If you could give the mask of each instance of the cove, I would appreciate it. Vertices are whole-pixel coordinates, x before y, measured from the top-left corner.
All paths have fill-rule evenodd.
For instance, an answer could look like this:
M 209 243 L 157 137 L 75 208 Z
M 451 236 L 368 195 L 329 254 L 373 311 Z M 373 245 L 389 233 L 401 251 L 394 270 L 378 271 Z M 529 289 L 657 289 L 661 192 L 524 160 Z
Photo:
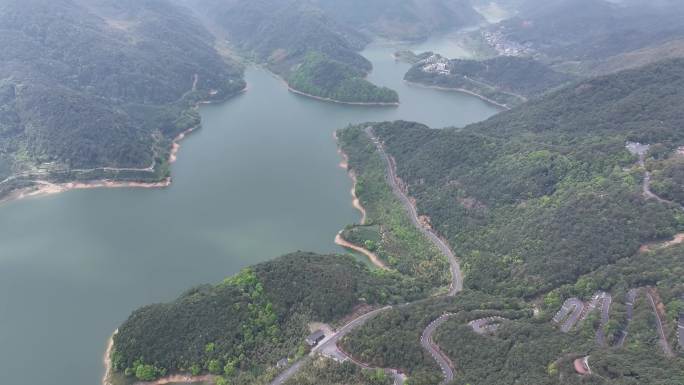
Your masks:
M 396 89 L 402 101 L 399 107 L 361 107 L 326 103 L 289 93 L 278 78 L 256 67 L 246 70 L 249 91 L 225 103 L 202 107 L 203 128 L 183 141 L 178 160 L 172 168 L 173 184 L 167 189 L 105 189 L 72 191 L 62 194 L 15 201 L 0 206 L 0 382 L 4 385 L 99 385 L 103 370 L 102 357 L 108 336 L 134 309 L 145 304 L 171 300 L 194 285 L 219 281 L 245 267 L 292 251 L 343 252 L 333 242 L 336 233 L 347 224 L 359 221 L 359 214 L 351 205 L 351 181 L 338 165 L 340 160 L 332 134 L 337 129 L 353 123 L 402 119 L 419 121 L 435 127 L 460 126 L 487 118 L 499 110 L 470 95 L 412 87 L 401 81 L 409 65 L 395 62 L 391 54 L 397 49 L 411 47 L 372 46 L 363 53 L 375 64 L 370 81 Z

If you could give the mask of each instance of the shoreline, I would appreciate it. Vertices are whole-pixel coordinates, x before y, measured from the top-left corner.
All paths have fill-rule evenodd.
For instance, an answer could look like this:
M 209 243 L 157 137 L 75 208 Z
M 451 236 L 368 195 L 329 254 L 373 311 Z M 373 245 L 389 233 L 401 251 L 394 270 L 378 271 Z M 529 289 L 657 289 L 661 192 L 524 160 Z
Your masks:
M 500 103 L 493 100 L 475 92 L 466 89 L 460 88 L 451 88 L 431 85 L 427 85 L 406 80 L 404 81 L 407 85 L 429 89 L 442 90 L 440 91 L 457 92 L 462 93 L 479 98 L 481 100 L 498 107 L 502 108 L 507 111 L 511 110 L 512 108 L 505 104 Z
M 359 198 L 356 194 L 356 189 L 358 182 L 356 175 L 353 170 L 349 170 L 348 165 L 348 155 L 341 150 L 338 145 L 338 154 L 344 159 L 339 163 L 339 167 L 345 169 L 347 172 L 348 177 L 352 180 L 352 188 L 350 192 L 352 199 L 352 206 L 356 209 L 361 213 L 360 225 L 365 225 L 367 220 L 367 213 L 365 209 L 362 205 Z M 335 140 L 337 140 L 336 133 L 334 133 Z
M 113 351 L 114 343 L 113 338 L 119 333 L 117 328 L 109 339 L 108 339 L 105 352 L 103 359 L 104 369 L 105 367 L 105 372 L 102 379 L 102 385 L 112 385 L 111 380 L 112 371 L 113 367 L 112 366 L 111 355 Z
M 147 382 L 139 381 L 135 382 L 135 385 L 162 385 L 179 383 L 183 383 L 187 384 L 203 382 L 208 383 L 215 383 L 217 376 L 213 375 L 202 375 L 196 376 L 177 374 L 175 374 L 160 378 L 154 381 Z M 114 337 L 119 333 L 117 328 L 107 342 L 107 347 L 103 358 L 103 362 L 105 370 L 102 380 L 101 385 L 113 385 L 111 378 L 113 374 L 113 366 L 111 358 L 111 354 L 113 353 L 114 345 Z
M 16 189 L 11 191 L 5 196 L 0 199 L 0 205 L 13 201 L 28 198 L 39 197 L 58 194 L 74 190 L 96 189 L 105 188 L 109 189 L 114 188 L 139 188 L 152 189 L 167 188 L 171 186 L 173 178 L 169 176 L 156 182 L 118 181 L 114 179 L 96 179 L 88 181 L 77 181 L 58 183 L 54 183 L 43 180 L 33 180 L 34 186 Z M 167 160 L 170 165 L 176 162 L 178 158 L 178 154 L 182 146 L 180 142 L 184 140 L 187 136 L 201 128 L 201 122 L 183 131 L 172 139 Z M 193 109 L 197 109 L 202 105 L 207 105 L 221 103 L 220 101 L 215 101 L 208 100 L 197 102 Z M 249 87 L 245 86 L 242 90 L 228 98 L 226 100 L 248 91 Z M 105 169 L 108 167 L 104 167 L 100 169 Z
M 360 225 L 365 225 L 367 218 L 367 213 L 365 209 L 361 204 L 359 199 L 356 194 L 357 178 L 354 172 L 348 168 L 349 156 L 340 148 L 338 142 L 338 153 L 342 157 L 342 161 L 339 163 L 339 167 L 345 169 L 349 178 L 351 178 L 353 183 L 351 191 L 352 201 L 352 206 L 358 210 L 361 214 Z M 342 230 L 336 236 L 334 242 L 340 246 L 360 253 L 366 256 L 374 266 L 388 271 L 389 269 L 378 255 L 360 246 L 354 244 L 346 240 L 342 235 Z M 338 141 L 337 134 L 333 131 L 333 137 L 337 143 Z
M 274 72 L 267 67 L 259 64 L 254 64 L 258 67 L 266 71 L 283 84 L 288 91 L 294 94 L 312 99 L 336 104 L 356 106 L 373 107 L 396 107 L 400 106 L 400 102 L 385 103 L 383 102 L 347 102 L 329 98 L 309 94 L 291 87 L 289 83 L 280 75 Z
M 350 102 L 342 101 L 330 98 L 323 97 L 310 94 L 295 89 L 290 86 L 285 80 L 281 78 L 286 85 L 289 92 L 302 96 L 321 101 L 329 102 L 339 104 L 356 106 L 379 107 L 396 107 L 400 106 L 400 102 Z
M 362 254 L 366 256 L 374 266 L 383 270 L 390 270 L 378 256 L 370 251 L 362 247 L 356 245 L 346 240 L 342 235 L 342 230 L 336 236 L 334 242 L 338 245 L 344 248 L 353 250 Z

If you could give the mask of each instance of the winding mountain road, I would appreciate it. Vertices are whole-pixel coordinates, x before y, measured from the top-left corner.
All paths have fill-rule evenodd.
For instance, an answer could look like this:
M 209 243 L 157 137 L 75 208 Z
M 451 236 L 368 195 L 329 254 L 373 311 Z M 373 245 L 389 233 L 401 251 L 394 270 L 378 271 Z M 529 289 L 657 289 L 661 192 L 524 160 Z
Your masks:
M 455 254 L 446 241 L 437 234 L 432 228 L 421 222 L 415 205 L 401 186 L 400 180 L 396 174 L 396 165 L 394 159 L 387 153 L 382 142 L 374 133 L 372 127 L 368 126 L 364 131 L 375 145 L 378 152 L 384 160 L 386 168 L 386 179 L 394 194 L 401 202 L 405 208 L 413 225 L 421 231 L 437 248 L 443 255 L 447 256 L 450 265 L 451 281 L 447 296 L 454 296 L 463 290 L 463 280 L 460 264 Z M 444 377 L 442 384 L 450 383 L 454 378 L 454 365 L 434 342 L 433 336 L 437 329 L 453 315 L 446 314 L 431 322 L 424 330 L 421 337 L 421 346 L 431 354 L 442 370 Z
M 451 317 L 455 315 L 453 314 L 447 313 L 432 321 L 424 330 L 421 337 L 421 346 L 428 351 L 440 367 L 444 376 L 443 385 L 453 381 L 454 377 L 454 366 L 448 356 L 442 352 L 438 345 L 433 341 L 433 336 L 437 329 Z
M 564 303 L 561 308 L 556 314 L 553 319 L 557 323 L 561 324 L 561 331 L 565 333 L 569 332 L 577 323 L 581 318 L 585 303 L 577 298 L 568 298 Z
M 679 314 L 677 331 L 678 341 L 680 352 L 684 352 L 684 311 L 683 311 Z M 680 300 L 684 301 L 684 294 Z
M 414 226 L 420 230 L 444 255 L 448 257 L 450 268 L 452 278 L 448 294 L 450 296 L 454 296 L 463 289 L 462 273 L 459 262 L 454 253 L 447 243 L 432 229 L 421 222 L 416 207 L 407 194 L 401 187 L 399 180 L 396 174 L 396 166 L 394 161 L 386 151 L 383 144 L 375 135 L 371 126 L 365 128 L 365 132 L 373 142 L 386 164 L 386 175 L 387 181 L 390 185 L 395 196 L 401 201 L 409 215 L 410 219 Z
M 269 385 L 282 385 L 293 376 L 313 357 L 317 354 L 320 354 L 339 362 L 344 362 L 350 358 L 347 354 L 340 350 L 337 345 L 340 339 L 347 335 L 354 329 L 362 325 L 369 320 L 382 312 L 387 311 L 393 308 L 392 306 L 387 306 L 382 308 L 371 311 L 356 318 L 342 327 L 330 336 L 328 336 L 315 347 L 312 350 L 309 355 L 301 359 L 290 366 L 273 380 Z
M 596 341 L 599 346 L 609 347 L 603 330 L 609 321 L 610 317 L 610 309 L 612 302 L 612 297 L 609 293 L 603 292 L 597 292 L 591 302 L 586 303 L 577 298 L 571 298 L 566 301 L 553 320 L 561 325 L 561 331 L 567 333 L 589 314 L 596 309 L 600 309 L 600 325 L 596 332 Z M 656 319 L 656 328 L 659 338 L 659 344 L 665 355 L 669 358 L 675 357 L 674 351 L 667 340 L 664 323 L 655 300 L 652 288 L 644 289 Z M 634 304 L 639 293 L 643 289 L 632 289 L 627 293 L 626 300 L 626 318 L 627 324 L 623 330 L 621 336 L 615 344 L 616 347 L 623 347 L 627 337 L 628 329 L 634 314 Z M 561 324 L 562 320 L 566 321 Z

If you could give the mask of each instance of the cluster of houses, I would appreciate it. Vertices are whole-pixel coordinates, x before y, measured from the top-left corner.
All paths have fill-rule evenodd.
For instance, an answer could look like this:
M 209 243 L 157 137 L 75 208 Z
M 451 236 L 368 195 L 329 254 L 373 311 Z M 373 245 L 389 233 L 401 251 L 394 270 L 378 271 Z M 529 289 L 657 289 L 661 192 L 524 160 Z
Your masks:
M 530 47 L 507 39 L 502 31 L 498 30 L 499 31 L 484 31 L 482 35 L 487 44 L 496 50 L 499 55 L 506 56 L 526 56 L 532 54 L 533 52 L 532 48 Z
M 449 59 L 437 54 L 433 54 L 427 58 L 420 61 L 418 65 L 421 65 L 421 70 L 426 73 L 431 73 L 443 75 L 448 75 L 451 73 L 450 68 L 450 64 Z

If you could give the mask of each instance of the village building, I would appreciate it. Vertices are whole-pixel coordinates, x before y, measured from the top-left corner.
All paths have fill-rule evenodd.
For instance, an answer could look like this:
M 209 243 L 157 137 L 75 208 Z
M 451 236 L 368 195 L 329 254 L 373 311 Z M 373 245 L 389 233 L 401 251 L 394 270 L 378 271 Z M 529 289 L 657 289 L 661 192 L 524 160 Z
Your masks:
M 312 334 L 307 337 L 305 341 L 310 347 L 313 347 L 317 345 L 325 338 L 325 333 L 321 330 L 317 330 Z

